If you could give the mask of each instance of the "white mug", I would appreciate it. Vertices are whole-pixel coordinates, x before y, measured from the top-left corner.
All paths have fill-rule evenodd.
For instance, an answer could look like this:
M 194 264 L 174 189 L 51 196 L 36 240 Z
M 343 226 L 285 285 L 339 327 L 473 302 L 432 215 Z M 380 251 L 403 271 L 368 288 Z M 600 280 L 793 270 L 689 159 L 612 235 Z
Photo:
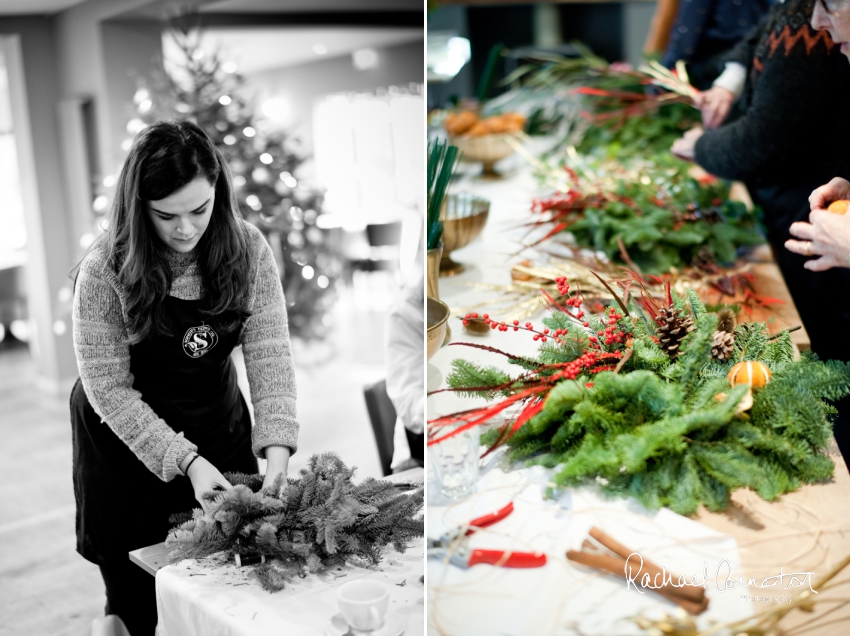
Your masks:
M 359 579 L 344 584 L 337 590 L 337 597 L 341 613 L 348 624 L 354 629 L 366 631 L 380 629 L 383 625 L 389 602 L 389 587 L 382 582 L 366 579 Z

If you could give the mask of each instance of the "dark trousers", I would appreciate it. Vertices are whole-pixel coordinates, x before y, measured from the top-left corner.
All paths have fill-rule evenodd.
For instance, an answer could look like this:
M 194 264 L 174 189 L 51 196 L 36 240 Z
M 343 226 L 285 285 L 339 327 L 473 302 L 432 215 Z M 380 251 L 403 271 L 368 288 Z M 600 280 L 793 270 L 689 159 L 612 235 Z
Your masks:
M 124 561 L 115 561 L 99 567 L 105 584 L 107 602 L 105 610 L 106 615 L 113 614 L 121 618 L 132 636 L 154 636 L 156 626 L 158 621 L 155 590 L 155 577 L 148 573 L 128 559 Z
M 809 335 L 812 350 L 823 360 L 835 359 L 850 362 L 850 268 L 835 268 L 822 272 L 812 272 L 802 267 L 808 258 L 788 251 L 783 243 L 791 237 L 789 228 L 794 221 L 807 221 L 809 212 L 808 196 L 813 189 L 828 182 L 831 176 L 819 176 L 803 182 L 768 186 L 748 186 L 755 201 L 763 207 L 765 224 L 776 262 L 783 276 L 801 319 Z M 835 403 L 839 413 L 834 421 L 834 435 L 838 446 L 846 461 L 850 462 L 850 396 Z M 836 166 L 834 170 L 826 171 L 826 175 L 848 177 L 849 166 Z
M 424 439 L 424 433 L 414 433 L 407 429 L 405 431 L 411 454 L 411 458 L 415 460 L 419 466 L 424 466 L 424 450 L 425 446 Z

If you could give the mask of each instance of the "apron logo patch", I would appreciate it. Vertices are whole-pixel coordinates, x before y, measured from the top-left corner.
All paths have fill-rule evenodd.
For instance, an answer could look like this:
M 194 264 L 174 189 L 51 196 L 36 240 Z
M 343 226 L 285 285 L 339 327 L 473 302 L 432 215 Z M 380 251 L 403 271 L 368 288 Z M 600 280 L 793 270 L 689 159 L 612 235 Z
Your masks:
M 209 325 L 202 325 L 197 327 L 193 327 L 187 330 L 182 342 L 183 348 L 186 354 L 193 358 L 199 358 L 215 347 L 218 341 L 218 336 L 214 330 Z

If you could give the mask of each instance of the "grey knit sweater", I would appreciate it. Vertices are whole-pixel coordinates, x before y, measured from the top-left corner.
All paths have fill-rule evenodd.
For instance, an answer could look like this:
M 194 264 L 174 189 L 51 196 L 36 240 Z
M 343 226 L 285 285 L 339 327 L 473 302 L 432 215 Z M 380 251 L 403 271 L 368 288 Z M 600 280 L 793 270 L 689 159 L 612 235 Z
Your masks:
M 76 281 L 73 312 L 73 339 L 81 380 L 93 409 L 147 467 L 162 480 L 169 481 L 179 473 L 178 465 L 196 446 L 162 420 L 132 387 L 134 379 L 130 371 L 130 351 L 127 343 L 125 295 L 114 272 L 107 266 L 105 250 L 97 247 L 83 261 Z M 257 457 L 263 457 L 265 447 L 272 445 L 288 446 L 295 453 L 299 426 L 296 420 L 296 386 L 284 299 L 278 272 L 270 246 L 257 228 L 247 223 L 251 255 L 255 272 L 249 297 L 250 316 L 243 325 L 239 338 L 243 348 L 256 423 L 252 432 L 252 447 Z M 170 295 L 185 300 L 195 300 L 203 297 L 203 287 L 195 250 L 185 255 L 166 248 L 173 275 Z

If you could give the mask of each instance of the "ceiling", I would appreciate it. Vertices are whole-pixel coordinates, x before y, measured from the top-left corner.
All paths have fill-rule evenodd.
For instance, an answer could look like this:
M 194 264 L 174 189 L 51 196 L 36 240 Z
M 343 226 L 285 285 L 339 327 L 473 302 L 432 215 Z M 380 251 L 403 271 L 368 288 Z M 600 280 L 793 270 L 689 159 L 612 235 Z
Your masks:
M 4 15 L 25 14 L 50 14 L 58 12 L 84 2 L 86 0 L 0 0 L 0 14 Z
M 319 12 L 384 11 L 408 11 L 423 10 L 423 0 L 150 0 L 146 11 L 144 5 L 135 9 L 130 13 L 147 13 L 167 7 L 172 8 L 191 5 L 199 6 L 200 12 L 217 13 L 258 13 Z M 29 14 L 52 14 L 85 2 L 88 0 L 0 0 L 0 15 Z
M 343 11 L 403 11 L 424 10 L 423 0 L 252 0 L 213 0 L 200 8 L 200 12 L 216 12 L 227 13 L 232 12 L 245 13 L 256 12 L 267 13 L 290 12 Z
M 296 65 L 350 54 L 356 50 L 369 47 L 379 48 L 424 40 L 422 30 L 409 28 L 344 28 L 340 27 L 268 28 L 253 27 L 246 29 L 206 29 L 200 47 L 208 54 L 221 51 L 223 59 L 235 61 L 239 66 L 239 72 L 248 75 L 272 69 Z M 165 59 L 181 59 L 172 39 L 166 35 L 163 39 L 163 51 Z M 327 51 L 323 56 L 314 51 L 315 45 L 321 45 Z

